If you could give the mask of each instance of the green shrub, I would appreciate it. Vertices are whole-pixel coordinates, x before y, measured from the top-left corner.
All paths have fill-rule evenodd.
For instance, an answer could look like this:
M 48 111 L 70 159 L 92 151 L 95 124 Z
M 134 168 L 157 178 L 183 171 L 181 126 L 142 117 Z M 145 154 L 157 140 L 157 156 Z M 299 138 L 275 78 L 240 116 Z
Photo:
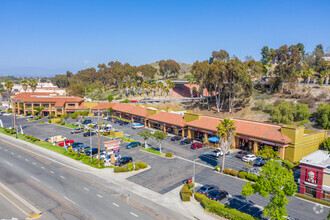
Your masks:
M 262 101 L 258 101 L 254 103 L 254 108 L 255 110 L 259 110 L 263 111 L 265 109 L 266 103 L 263 99 Z
M 302 194 L 298 194 L 298 193 L 294 195 L 297 197 L 298 197 L 314 202 L 330 207 L 330 202 L 323 200 L 312 197 L 307 195 Z
M 236 220 L 253 220 L 255 219 L 251 216 L 245 213 L 243 213 L 237 210 L 224 205 L 216 201 L 215 201 L 207 198 L 202 200 L 203 208 L 204 206 L 205 210 L 216 214 L 227 219 Z
M 241 171 L 243 172 L 239 172 L 238 177 L 242 179 L 246 179 L 247 173 L 248 172 Z
M 190 201 L 190 196 L 191 198 L 190 194 L 186 193 L 182 193 L 181 191 L 181 197 L 182 201 Z
M 260 150 L 255 154 L 258 156 L 264 158 L 273 158 L 273 159 L 278 157 L 279 153 L 278 151 L 274 151 L 271 147 L 265 147 L 264 149 Z
M 132 171 L 134 168 L 132 163 L 128 163 L 127 165 L 128 171 Z
M 229 174 L 231 173 L 231 169 L 230 169 L 227 168 L 222 171 L 224 172 L 222 173 Z
M 120 102 L 121 103 L 130 103 L 130 100 L 128 99 L 126 99 Z
M 48 123 L 51 123 L 51 119 L 50 120 L 49 118 Z
M 167 152 L 165 155 L 165 157 L 172 157 L 174 155 L 170 152 Z
M 283 164 L 286 168 L 290 169 L 293 168 L 293 164 L 291 162 L 284 160 L 282 160 L 282 166 Z
M 255 182 L 258 178 L 259 177 L 251 173 L 250 173 L 246 176 L 246 180 L 247 179 L 251 181 L 254 181 Z
M 324 140 L 320 145 L 320 149 L 325 150 L 329 152 L 330 150 L 330 137 L 329 137 L 325 139 Z
M 115 100 L 119 100 L 123 97 L 119 96 L 115 98 Z
M 192 182 L 188 183 L 187 184 L 188 188 L 191 189 L 194 187 L 194 183 Z
M 114 171 L 115 173 L 124 172 L 128 172 L 129 171 L 127 167 L 114 167 Z
M 189 188 L 188 184 L 185 183 L 182 187 L 181 191 L 180 192 L 182 201 L 190 201 L 190 198 L 192 194 L 192 192 Z
M 237 176 L 239 172 L 235 170 L 231 170 L 230 175 L 235 176 Z
M 140 167 L 139 166 L 135 166 L 135 169 L 136 171 L 140 169 Z
M 207 199 L 207 196 L 199 193 L 195 193 L 194 196 L 197 201 L 201 203 L 204 199 Z
M 216 167 L 215 165 L 215 170 L 218 171 L 220 171 L 220 167 L 217 165 Z
M 140 162 L 139 167 L 142 169 L 147 168 L 147 164 L 143 162 Z

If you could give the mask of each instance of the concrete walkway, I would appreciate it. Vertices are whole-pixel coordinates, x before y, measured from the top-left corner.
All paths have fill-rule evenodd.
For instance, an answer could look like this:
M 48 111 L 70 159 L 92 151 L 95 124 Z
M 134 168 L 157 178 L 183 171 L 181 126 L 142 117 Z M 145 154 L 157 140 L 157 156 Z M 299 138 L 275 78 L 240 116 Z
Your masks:
M 149 168 L 142 170 L 123 173 L 114 173 L 112 168 L 98 169 L 91 167 L 80 162 L 65 156 L 22 140 L 0 133 L 0 139 L 6 143 L 13 144 L 17 147 L 33 153 L 66 167 L 81 172 L 83 172 L 95 175 L 116 188 L 119 195 L 126 195 L 131 193 L 132 197 L 135 194 L 145 199 L 165 207 L 190 219 L 219 219 L 205 212 L 198 202 L 197 203 L 193 197 L 191 202 L 185 203 L 181 202 L 179 191 L 180 193 L 181 186 L 167 193 L 163 194 L 158 193 L 127 180 L 127 178 L 139 173 L 144 172 Z

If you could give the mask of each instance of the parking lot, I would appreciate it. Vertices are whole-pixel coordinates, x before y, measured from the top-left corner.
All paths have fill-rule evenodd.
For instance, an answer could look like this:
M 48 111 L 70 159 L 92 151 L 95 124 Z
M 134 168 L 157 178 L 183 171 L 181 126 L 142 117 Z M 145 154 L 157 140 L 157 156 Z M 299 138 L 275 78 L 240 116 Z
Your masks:
M 231 206 L 240 209 L 240 211 L 249 213 L 256 217 L 262 214 L 258 208 L 264 206 L 268 203 L 269 199 L 256 195 L 249 196 L 247 200 L 239 196 L 246 181 L 216 172 L 212 168 L 216 165 L 221 164 L 221 158 L 215 158 L 203 155 L 212 150 L 206 148 L 196 149 L 190 149 L 188 145 L 180 145 L 179 142 L 172 142 L 169 137 L 163 141 L 162 148 L 162 152 L 171 152 L 177 157 L 172 159 L 165 158 L 149 153 L 141 151 L 137 148 L 129 149 L 124 148 L 127 143 L 122 143 L 120 147 L 120 152 L 122 156 L 129 156 L 133 157 L 134 162 L 143 161 L 152 166 L 151 169 L 145 171 L 128 178 L 128 180 L 159 193 L 164 194 L 181 185 L 183 180 L 192 177 L 194 172 L 193 160 L 196 159 L 196 182 L 202 185 L 209 184 L 217 185 L 222 190 L 229 192 L 233 197 L 227 200 L 221 201 Z M 25 117 L 18 117 L 17 124 L 23 128 L 24 133 L 30 135 L 43 139 L 47 138 L 54 135 L 62 135 L 70 139 L 90 145 L 90 137 L 83 137 L 82 133 L 76 134 L 70 134 L 72 129 L 62 126 L 45 123 L 39 124 L 40 120 L 36 121 L 27 122 Z M 289 214 L 300 219 L 313 219 L 314 215 L 313 208 L 314 204 L 302 201 L 296 198 L 290 198 L 288 209 Z M 134 139 L 143 143 L 143 139 L 136 133 L 144 129 L 133 129 L 128 126 L 122 126 L 111 123 L 114 128 L 124 132 L 125 136 Z M 234 157 L 235 153 L 231 153 L 230 156 L 226 157 L 225 168 L 231 168 L 237 170 L 243 169 L 245 165 L 242 161 Z M 12 116 L 0 116 L 5 128 L 13 125 Z M 151 139 L 147 142 L 153 147 L 158 148 L 158 143 Z M 92 147 L 97 147 L 97 136 L 92 136 Z M 103 142 L 110 139 L 101 135 L 101 146 L 103 149 Z M 77 120 L 67 119 L 67 123 L 71 123 Z M 92 118 L 92 122 L 97 122 L 97 118 Z M 43 119 L 45 122 L 49 119 Z M 306 210 L 312 210 L 307 213 Z M 105 122 L 102 118 L 101 122 Z

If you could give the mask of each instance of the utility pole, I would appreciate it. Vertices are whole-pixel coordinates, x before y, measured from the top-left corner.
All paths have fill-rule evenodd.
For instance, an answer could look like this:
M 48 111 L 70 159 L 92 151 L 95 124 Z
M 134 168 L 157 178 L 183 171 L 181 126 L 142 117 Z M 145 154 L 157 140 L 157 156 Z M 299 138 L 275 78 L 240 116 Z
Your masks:
M 16 140 L 18 137 L 17 133 L 18 131 L 17 127 L 16 112 L 16 105 L 14 101 L 13 105 L 14 103 L 14 129 L 16 132 Z
M 193 164 L 193 197 L 195 193 L 195 187 L 196 189 L 195 185 L 195 181 L 196 167 L 195 169 L 196 165 L 195 167 L 196 163 L 196 159 L 194 159 Z
M 91 152 L 90 156 L 91 158 L 90 157 L 92 163 L 92 136 L 91 129 L 93 128 L 89 127 L 90 128 L 89 133 L 90 131 L 90 148 Z
M 100 167 L 100 111 L 98 108 L 98 167 Z

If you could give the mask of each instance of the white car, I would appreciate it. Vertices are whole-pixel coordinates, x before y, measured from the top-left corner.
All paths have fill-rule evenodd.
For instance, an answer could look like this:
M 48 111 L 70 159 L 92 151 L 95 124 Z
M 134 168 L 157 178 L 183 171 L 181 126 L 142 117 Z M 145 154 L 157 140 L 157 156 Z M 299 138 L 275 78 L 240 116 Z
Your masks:
M 241 159 L 243 160 L 241 161 L 248 162 L 256 160 L 257 156 L 256 158 L 256 155 L 252 154 L 249 154 L 245 156 Z
M 222 150 L 218 148 L 219 149 L 216 149 L 209 154 L 216 157 L 218 157 L 223 155 L 223 154 Z

